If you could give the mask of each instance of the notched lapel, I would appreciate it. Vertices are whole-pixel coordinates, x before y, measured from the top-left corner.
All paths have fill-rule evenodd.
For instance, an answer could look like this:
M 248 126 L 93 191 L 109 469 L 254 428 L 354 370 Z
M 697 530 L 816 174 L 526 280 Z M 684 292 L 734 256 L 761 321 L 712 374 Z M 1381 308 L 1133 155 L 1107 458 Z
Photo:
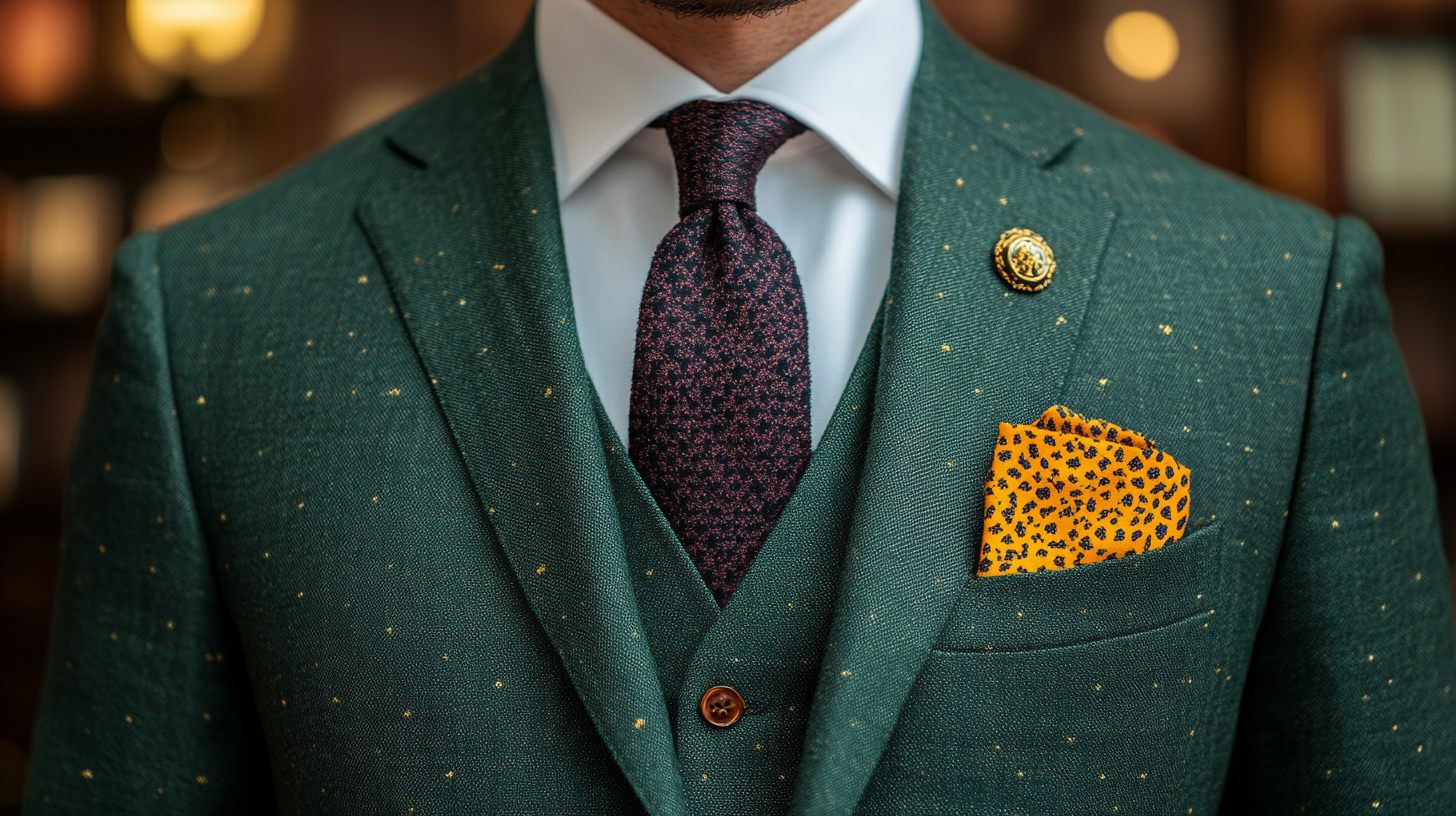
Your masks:
M 849 814 L 854 810 L 897 723 L 901 708 L 962 587 L 972 576 L 980 538 L 984 479 L 1000 421 L 1031 422 L 1060 397 L 1114 218 L 1109 200 L 1060 174 L 1055 161 L 1071 150 L 1081 131 L 1053 111 L 1073 109 L 1053 93 L 994 69 L 959 42 L 927 7 L 924 53 L 913 95 L 873 429 L 834 622 L 813 709 L 794 800 L 796 814 Z M 1012 292 L 995 273 L 992 251 L 1003 231 L 1026 228 L 1043 235 L 1056 254 L 1058 269 L 1049 287 L 1036 294 Z
M 668 717 L 634 598 L 594 409 L 594 393 L 581 361 L 562 244 L 547 125 L 530 24 L 509 50 L 472 80 L 479 88 L 453 91 L 459 98 L 416 117 L 394 136 L 394 146 L 423 167 L 404 183 L 376 191 L 360 206 L 359 218 L 378 255 L 411 340 L 428 375 L 486 513 L 522 588 L 613 756 L 651 814 L 686 813 Z

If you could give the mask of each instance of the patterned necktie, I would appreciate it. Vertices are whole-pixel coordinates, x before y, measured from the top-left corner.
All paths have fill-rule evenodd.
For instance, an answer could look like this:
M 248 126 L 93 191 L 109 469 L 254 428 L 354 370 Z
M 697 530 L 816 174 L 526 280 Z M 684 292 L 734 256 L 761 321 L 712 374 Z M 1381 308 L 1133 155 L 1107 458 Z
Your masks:
M 680 221 L 658 244 L 643 293 L 638 324 L 629 420 L 629 455 L 720 606 L 726 605 L 786 505 L 810 459 L 810 383 L 805 306 L 795 266 L 781 238 L 754 212 L 757 175 L 773 151 L 806 128 L 781 112 L 760 103 L 696 101 L 677 108 L 652 124 L 666 129 L 676 163 L 680 193 Z

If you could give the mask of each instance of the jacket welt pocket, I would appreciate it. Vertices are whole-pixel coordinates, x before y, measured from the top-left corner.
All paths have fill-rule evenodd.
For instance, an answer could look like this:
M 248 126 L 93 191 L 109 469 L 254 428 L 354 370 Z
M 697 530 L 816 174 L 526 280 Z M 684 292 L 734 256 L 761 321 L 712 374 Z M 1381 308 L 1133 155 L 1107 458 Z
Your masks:
M 1216 614 L 1227 547 L 1220 521 L 1192 531 L 1183 539 L 1148 553 L 1063 570 L 973 578 L 962 591 L 934 649 L 945 652 L 1000 652 L 1034 650 L 1097 641 L 1157 629 L 1198 615 Z

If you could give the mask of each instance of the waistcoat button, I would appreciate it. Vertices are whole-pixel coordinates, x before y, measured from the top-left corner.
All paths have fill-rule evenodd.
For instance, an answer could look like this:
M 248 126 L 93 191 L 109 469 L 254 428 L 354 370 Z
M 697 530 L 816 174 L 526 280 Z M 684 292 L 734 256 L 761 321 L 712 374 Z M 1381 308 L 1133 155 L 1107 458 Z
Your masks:
M 710 725 L 721 728 L 726 728 L 736 723 L 742 715 L 744 708 L 743 698 L 735 689 L 726 686 L 712 687 L 701 697 L 699 708 L 700 714 Z

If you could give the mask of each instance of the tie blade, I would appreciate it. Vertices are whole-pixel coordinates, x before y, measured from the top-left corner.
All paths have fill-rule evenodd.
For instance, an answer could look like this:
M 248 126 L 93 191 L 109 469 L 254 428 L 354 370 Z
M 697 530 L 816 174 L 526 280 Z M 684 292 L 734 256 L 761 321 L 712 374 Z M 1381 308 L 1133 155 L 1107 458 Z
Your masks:
M 693 210 L 659 243 L 644 289 L 639 317 L 629 420 L 629 455 L 719 604 L 726 604 L 772 530 L 807 467 L 811 454 L 808 337 L 803 294 L 790 253 L 778 235 L 746 204 L 733 200 L 715 200 Z M 746 159 L 730 150 L 707 154 L 718 165 L 707 169 L 691 165 L 705 154 L 678 152 L 679 175 L 726 176 L 722 164 L 735 162 L 733 173 L 753 165 L 750 187 L 768 153 L 803 128 L 776 111 L 779 121 L 776 139 L 742 145 Z M 669 125 L 669 133 L 703 119 L 721 125 L 721 108 Z

